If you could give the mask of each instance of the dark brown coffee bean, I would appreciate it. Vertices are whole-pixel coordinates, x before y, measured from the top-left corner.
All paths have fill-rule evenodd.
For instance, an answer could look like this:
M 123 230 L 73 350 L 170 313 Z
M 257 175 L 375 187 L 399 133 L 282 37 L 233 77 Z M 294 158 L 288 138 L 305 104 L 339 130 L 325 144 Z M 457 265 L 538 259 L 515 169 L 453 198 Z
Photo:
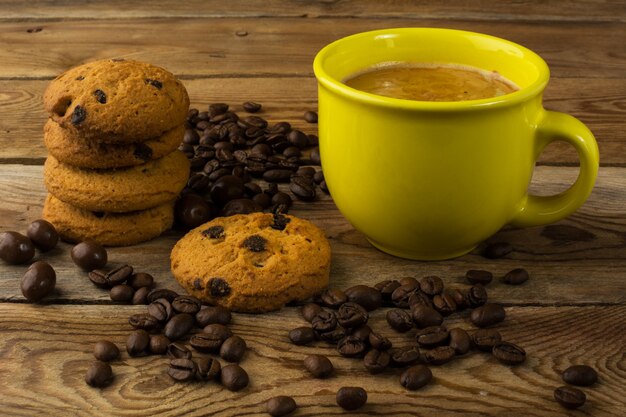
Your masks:
M 529 274 L 524 268 L 518 268 L 511 271 L 504 275 L 503 280 L 504 284 L 515 285 L 521 285 L 529 279 Z
M 470 315 L 470 319 L 475 326 L 479 327 L 487 327 L 501 322 L 505 319 L 506 313 L 504 309 L 501 305 L 492 303 L 490 304 L 486 304 L 480 307 L 475 308 Z
M 390 355 L 385 351 L 380 351 L 375 349 L 371 349 L 365 356 L 363 361 L 364 365 L 368 372 L 372 374 L 377 374 L 382 372 L 390 365 L 391 359 Z
M 217 353 L 225 339 L 218 335 L 214 334 L 200 333 L 192 335 L 189 341 L 191 347 L 196 350 L 200 352 L 211 353 Z
M 335 288 L 330 288 L 323 291 L 320 295 L 316 297 L 316 301 L 327 307 L 335 308 L 339 308 L 343 304 L 347 302 L 347 297 L 343 291 L 339 289 Z
M 440 277 L 434 276 L 427 276 L 422 278 L 419 282 L 421 291 L 428 295 L 433 296 L 437 294 L 441 294 L 443 291 L 444 285 Z
M 401 374 L 400 379 L 400 384 L 405 388 L 412 391 L 421 388 L 429 383 L 432 379 L 432 372 L 427 366 L 423 365 L 416 365 L 407 369 Z
M 213 335 L 217 337 L 222 340 L 222 342 L 233 335 L 232 331 L 224 325 L 218 323 L 214 323 L 208 325 L 203 328 L 203 333 L 206 334 Z
M 199 193 L 203 193 L 208 186 L 210 181 L 208 176 L 202 173 L 194 173 L 189 179 L 187 183 L 187 187 L 192 190 Z
M 20 288 L 23 295 L 28 301 L 33 302 L 39 301 L 53 292 L 56 284 L 56 273 L 49 263 L 42 261 L 36 261 L 27 269 L 20 282 Z
M 387 324 L 395 330 L 399 332 L 406 332 L 413 328 L 413 322 L 411 316 L 407 311 L 398 309 L 392 309 L 387 312 L 386 316 Z
M 344 290 L 344 292 L 350 302 L 356 303 L 360 305 L 368 311 L 373 311 L 381 307 L 382 303 L 382 298 L 380 292 L 374 288 L 364 285 L 357 285 Z
M 501 362 L 508 365 L 515 365 L 524 362 L 526 358 L 526 354 L 525 350 L 518 346 L 512 343 L 506 342 L 500 342 L 495 344 L 492 350 L 493 356 Z
M 391 299 L 392 294 L 397 288 L 402 285 L 396 280 L 386 280 L 378 283 L 373 287 L 379 291 L 380 291 L 382 300 L 385 304 L 390 304 L 392 300 Z
M 179 295 L 175 291 L 168 289 L 153 289 L 148 293 L 147 302 L 151 303 L 161 298 L 165 299 L 171 303 Z
M 340 354 L 345 357 L 361 357 L 365 354 L 367 347 L 364 341 L 354 336 L 349 335 L 343 338 L 339 341 L 337 345 L 337 349 Z
M 493 279 L 493 275 L 491 272 L 483 270 L 468 270 L 465 276 L 467 281 L 471 284 L 477 284 L 486 285 L 490 283 Z
M 216 180 L 211 189 L 210 194 L 213 201 L 220 206 L 223 206 L 230 201 L 244 197 L 244 183 L 242 179 L 232 175 L 225 175 Z
M 106 362 L 112 361 L 118 358 L 120 353 L 119 349 L 114 343 L 105 340 L 101 340 L 96 343 L 94 347 L 94 356 L 97 360 L 101 361 Z
M 420 357 L 420 352 L 418 347 L 406 347 L 404 348 L 392 348 L 388 350 L 391 357 L 391 362 L 393 366 L 398 367 L 404 367 L 412 365 L 418 361 Z
M 372 330 L 368 325 L 364 324 L 355 328 L 351 329 L 350 334 L 355 337 L 363 341 L 368 345 L 369 345 L 369 336 L 372 331 Z
M 128 265 L 124 265 L 109 271 L 100 270 L 96 269 L 88 273 L 88 276 L 92 283 L 93 283 L 97 286 L 104 288 L 110 288 L 116 285 L 124 283 L 133 273 L 133 268 Z
M 260 193 L 252 197 L 252 201 L 257 204 L 264 209 L 265 209 L 271 206 L 271 200 L 272 198 L 268 195 L 264 193 Z
M 197 368 L 196 378 L 200 380 L 208 381 L 209 380 L 215 380 L 219 379 L 221 371 L 221 366 L 220 362 L 216 359 L 208 357 L 203 358 L 198 358 L 195 360 Z
M 197 145 L 199 142 L 200 137 L 196 130 L 188 128 L 187 130 L 186 128 L 183 138 L 183 143 L 189 144 L 192 145 Z
M 409 308 L 410 305 L 409 300 L 413 294 L 417 292 L 421 292 L 420 289 L 419 283 L 415 282 L 410 283 L 402 284 L 395 289 L 391 294 L 391 302 L 396 306 L 400 308 Z
M 310 323 L 317 314 L 321 311 L 322 311 L 322 307 L 315 303 L 307 303 L 302 307 L 301 312 L 302 315 L 305 320 Z
M 249 113 L 255 113 L 261 110 L 262 106 L 261 104 L 254 102 L 250 101 L 246 101 L 242 106 L 245 111 Z
M 150 291 L 150 287 L 143 287 L 136 290 L 131 301 L 133 305 L 143 305 L 148 304 L 148 300 L 147 298 Z
M 221 370 L 220 379 L 221 377 L 221 384 L 226 388 L 231 391 L 238 391 L 246 387 L 249 383 L 249 377 L 246 371 L 237 364 L 231 364 L 224 366 Z
M 473 343 L 476 348 L 482 351 L 487 351 L 491 352 L 494 346 L 502 340 L 501 334 L 497 330 L 493 329 L 479 329 L 471 334 L 471 338 Z
M 483 256 L 489 259 L 496 259 L 501 258 L 513 251 L 512 245 L 506 242 L 497 242 L 489 245 L 484 249 Z
M 463 310 L 467 307 L 466 302 L 466 295 L 458 289 L 454 289 L 449 292 L 450 295 L 455 302 L 457 307 L 457 311 Z
M 420 304 L 412 306 L 411 313 L 413 321 L 418 328 L 423 328 L 433 326 L 438 326 L 442 324 L 443 320 L 443 316 L 439 312 L 434 309 L 427 306 Z
M 311 343 L 316 340 L 317 337 L 315 332 L 311 327 L 299 327 L 291 330 L 288 336 L 291 342 L 296 345 L 306 345 Z
M 200 310 L 195 316 L 196 322 L 198 326 L 203 328 L 210 324 L 219 324 L 226 325 L 230 323 L 232 319 L 232 316 L 230 311 L 224 307 L 220 306 L 210 306 Z
M 247 345 L 244 339 L 238 336 L 234 335 L 226 339 L 222 344 L 220 348 L 220 357 L 229 362 L 240 362 L 245 353 L 247 349 Z
M 433 326 L 418 330 L 416 334 L 416 340 L 419 346 L 426 348 L 431 348 L 443 345 L 447 343 L 449 339 L 449 333 L 445 326 Z
M 245 124 L 251 127 L 255 127 L 261 129 L 262 129 L 266 128 L 268 124 L 266 120 L 260 117 L 256 116 L 247 116 L 240 120 Z
M 171 342 L 165 335 L 159 334 L 154 335 L 150 335 L 149 348 L 150 353 L 154 354 L 161 355 L 165 354 Z
M 339 406 L 346 410 L 350 411 L 358 409 L 365 405 L 367 401 L 367 392 L 363 388 L 359 387 L 343 387 L 338 390 L 336 397 L 336 401 Z
M 326 181 L 324 179 L 319 185 L 320 188 L 324 193 L 329 194 L 329 189 L 328 189 Z
M 454 300 L 451 295 L 447 294 L 438 294 L 433 297 L 432 302 L 434 309 L 436 310 L 444 316 L 447 316 L 453 313 L 457 309 L 456 304 Z
M 173 359 L 178 359 L 182 358 L 187 359 L 192 359 L 192 353 L 184 344 L 174 342 L 168 345 L 166 350 L 167 356 Z
M 390 349 L 392 346 L 392 342 L 387 338 L 378 333 L 372 331 L 369 335 L 368 339 L 371 346 L 373 348 L 381 351 Z
M 187 295 L 181 295 L 174 299 L 171 304 L 174 310 L 179 313 L 185 313 L 193 315 L 200 311 L 201 301 L 195 297 Z
M 194 322 L 193 316 L 185 313 L 181 313 L 174 316 L 168 321 L 163 330 L 163 334 L 171 340 L 177 340 L 186 335 L 190 331 L 193 326 Z
M 287 136 L 287 140 L 293 145 L 301 149 L 306 147 L 307 145 L 308 147 L 308 138 L 306 134 L 299 130 L 292 130 Z
M 355 328 L 365 324 L 368 320 L 369 316 L 367 312 L 361 305 L 351 302 L 346 302 L 341 305 L 338 310 L 337 314 L 337 318 L 338 322 L 342 327 L 347 328 Z
M 32 222 L 28 227 L 26 235 L 31 241 L 40 251 L 45 252 L 54 248 L 58 244 L 59 236 L 53 225 L 45 220 L 40 219 Z
M 293 146 L 289 146 L 282 151 L 283 155 L 289 158 L 292 157 L 299 157 L 301 154 L 301 150 L 297 147 Z
M 333 372 L 334 368 L 331 361 L 327 357 L 320 355 L 309 355 L 304 359 L 303 363 L 306 369 L 316 378 L 326 378 L 330 376 Z
M 401 285 L 413 286 L 414 288 L 419 289 L 419 282 L 416 278 L 407 276 L 408 277 L 403 277 L 398 280 Z
M 320 339 L 332 345 L 337 345 L 340 340 L 347 336 L 346 330 L 339 326 L 332 330 L 327 332 L 321 333 L 318 335 Z
M 187 194 L 178 199 L 175 204 L 174 214 L 177 226 L 178 225 L 185 230 L 189 230 L 208 222 L 212 217 L 212 210 L 210 205 L 199 196 L 194 194 Z
M 224 207 L 222 213 L 223 216 L 226 217 L 238 214 L 247 214 L 264 211 L 262 207 L 254 201 L 250 199 L 236 199 L 228 202 Z
M 469 307 L 473 308 L 481 306 L 485 304 L 488 300 L 486 289 L 480 284 L 476 284 L 469 289 L 465 296 L 465 304 Z
M 85 271 L 90 271 L 102 268 L 107 264 L 107 252 L 101 245 L 94 241 L 89 240 L 80 243 L 74 246 L 71 251 L 71 257 L 75 264 Z
M 430 308 L 434 308 L 431 298 L 420 290 L 419 290 L 410 295 L 408 299 L 408 304 L 411 309 L 418 305 L 422 305 Z
M 308 145 L 311 146 L 318 146 L 319 144 L 319 139 L 317 135 L 312 134 L 308 134 L 307 136 L 308 140 Z
M 169 376 L 176 381 L 181 382 L 188 381 L 195 378 L 196 373 L 197 369 L 195 362 L 190 359 L 184 358 L 177 358 L 171 360 L 170 365 L 168 371 Z
M 142 356 L 147 355 L 150 341 L 150 336 L 147 331 L 139 329 L 134 331 L 128 336 L 126 344 L 126 350 L 130 356 Z
M 301 176 L 293 176 L 290 183 L 289 187 L 291 192 L 299 199 L 305 201 L 311 201 L 315 199 L 316 195 L 315 184 L 312 179 L 307 177 Z
M 304 120 L 308 122 L 309 123 L 317 123 L 318 121 L 318 115 L 316 112 L 312 111 L 306 111 L 303 116 Z
M 113 376 L 112 369 L 110 365 L 106 363 L 99 361 L 94 361 L 90 366 L 87 371 L 85 378 L 85 382 L 90 386 L 99 388 L 107 386 L 112 382 Z
M 450 339 L 449 346 L 452 347 L 457 355 L 462 355 L 468 352 L 472 346 L 472 342 L 470 337 L 468 333 L 464 330 L 460 328 L 456 328 L 449 330 Z
M 154 283 L 154 279 L 152 275 L 144 272 L 136 272 L 128 278 L 127 283 L 129 285 L 136 290 L 143 287 L 152 287 Z
M 597 372 L 589 366 L 585 365 L 574 365 L 567 368 L 562 374 L 562 379 L 567 383 L 572 385 L 583 386 L 590 386 L 596 383 L 598 376 Z
M 140 314 L 135 314 L 129 317 L 129 323 L 133 328 L 138 329 L 142 329 L 148 331 L 156 330 L 159 326 L 159 322 L 156 318 L 149 314 L 145 313 L 138 313 Z
M 147 309 L 149 314 L 157 320 L 161 322 L 166 322 L 170 320 L 175 313 L 170 302 L 166 298 L 162 298 L 156 300 L 149 304 Z
M 222 103 L 213 103 L 208 106 L 208 112 L 212 119 L 216 116 L 221 115 L 227 112 L 229 108 L 228 104 Z
M 317 146 L 316 146 L 311 150 L 310 157 L 311 161 L 316 165 L 321 165 L 321 160 L 319 147 Z
M 269 399 L 266 403 L 266 409 L 267 413 L 274 417 L 280 417 L 285 416 L 292 413 L 298 407 L 295 401 L 292 397 L 286 396 L 277 396 Z
M 303 166 L 298 169 L 296 173 L 298 175 L 307 177 L 312 178 L 314 178 L 316 172 L 315 168 L 308 166 Z
M 315 331 L 319 333 L 323 333 L 328 332 L 334 330 L 337 326 L 337 318 L 335 313 L 323 310 L 321 310 L 312 318 L 311 323 L 312 327 Z
M 430 364 L 435 365 L 441 365 L 446 363 L 450 361 L 455 355 L 455 351 L 453 347 L 447 346 L 440 346 L 431 350 L 425 351 L 423 355 L 425 361 Z
M 109 294 L 112 301 L 127 303 L 131 302 L 134 295 L 134 290 L 131 286 L 124 284 L 120 284 L 112 287 Z
M 9 264 L 22 264 L 32 260 L 35 254 L 35 247 L 29 238 L 17 232 L 10 231 L 0 234 L 0 258 Z
M 578 389 L 571 387 L 566 386 L 562 386 L 554 390 L 554 398 L 559 404 L 565 408 L 570 409 L 575 409 L 580 407 L 584 404 L 586 400 L 586 396 L 584 392 Z
M 252 182 L 248 182 L 244 184 L 244 192 L 247 196 L 251 197 L 255 195 L 263 193 L 261 187 L 256 183 Z
M 268 182 L 274 183 L 283 182 L 288 182 L 292 174 L 292 170 L 282 169 L 271 169 L 266 171 L 263 175 L 263 179 Z

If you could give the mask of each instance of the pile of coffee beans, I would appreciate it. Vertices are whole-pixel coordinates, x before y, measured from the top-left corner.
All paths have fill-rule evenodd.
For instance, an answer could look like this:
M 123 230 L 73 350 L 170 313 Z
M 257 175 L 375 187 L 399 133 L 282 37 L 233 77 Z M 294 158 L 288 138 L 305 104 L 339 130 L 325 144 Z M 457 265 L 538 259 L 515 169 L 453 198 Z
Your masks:
M 303 201 L 316 200 L 317 188 L 328 192 L 320 164 L 320 156 L 317 136 L 305 133 L 285 121 L 272 124 L 257 115 L 240 116 L 230 109 L 227 103 L 214 103 L 209 105 L 207 111 L 190 109 L 187 119 L 187 127 L 183 142 L 179 149 L 185 153 L 191 162 L 191 173 L 186 187 L 176 205 L 175 217 L 178 226 L 184 229 L 191 229 L 215 217 L 264 211 L 287 213 L 294 197 Z M 256 113 L 262 110 L 262 104 L 247 101 L 242 107 L 247 113 Z M 303 117 L 308 123 L 317 123 L 317 113 L 308 110 Z M 279 191 L 277 183 L 288 183 L 290 193 Z M 269 184 L 264 190 L 254 179 L 263 180 Z
M 561 376 L 564 382 L 571 385 L 582 386 L 591 386 L 597 382 L 598 376 L 596 371 L 588 365 L 574 365 L 569 367 L 563 372 Z M 569 409 L 575 409 L 583 406 L 586 401 L 586 395 L 582 390 L 569 386 L 562 386 L 555 389 L 554 394 L 555 399 L 562 407 Z

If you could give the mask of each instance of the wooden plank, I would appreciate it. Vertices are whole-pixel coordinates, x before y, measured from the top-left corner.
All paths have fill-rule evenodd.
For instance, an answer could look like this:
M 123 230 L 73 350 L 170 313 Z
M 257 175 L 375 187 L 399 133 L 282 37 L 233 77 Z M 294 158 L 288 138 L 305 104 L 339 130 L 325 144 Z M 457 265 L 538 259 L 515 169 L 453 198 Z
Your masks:
M 17 0 L 4 0 L 3 5 L 3 19 L 33 19 L 102 18 L 191 17 L 239 17 L 243 18 L 277 16 L 318 18 L 327 16 L 342 17 L 427 18 L 448 19 L 452 18 L 470 20 L 531 20 L 586 21 L 625 21 L 626 11 L 622 2 L 618 0 L 585 0 L 569 1 L 565 7 L 561 1 L 555 0 L 536 2 L 507 0 L 495 2 L 454 0 L 443 2 L 431 0 L 417 2 L 405 0 L 372 0 L 312 1 L 268 0 L 262 1 L 236 0 L 220 3 L 191 0 L 183 2 L 173 2 L 165 0 L 147 2 L 131 2 L 120 0 L 101 2 L 53 1 L 40 0 L 25 2 Z
M 235 315 L 232 330 L 246 340 L 249 348 L 241 364 L 250 376 L 250 386 L 235 394 L 214 383 L 175 383 L 165 374 L 169 360 L 163 357 L 130 358 L 124 351 L 120 360 L 112 363 L 115 379 L 110 387 L 95 390 L 84 383 L 84 373 L 93 359 L 92 350 L 95 342 L 102 339 L 111 340 L 123 349 L 130 328 L 127 317 L 146 308 L 99 306 L 37 306 L 2 303 L 0 307 L 2 338 L 0 342 L 0 399 L 5 415 L 64 415 L 87 416 L 103 415 L 144 416 L 229 416 L 234 415 L 265 416 L 264 402 L 274 395 L 292 395 L 300 406 L 297 416 L 345 415 L 335 402 L 335 393 L 340 386 L 363 386 L 368 392 L 368 405 L 349 415 L 362 416 L 380 415 L 489 416 L 563 416 L 566 412 L 552 398 L 553 389 L 563 384 L 558 373 L 571 364 L 588 364 L 599 371 L 599 384 L 584 389 L 589 400 L 575 415 L 623 416 L 626 388 L 624 384 L 626 360 L 623 349 L 626 344 L 626 306 L 598 307 L 517 307 L 507 309 L 507 319 L 498 327 L 505 338 L 525 348 L 528 356 L 524 364 L 514 367 L 503 366 L 486 353 L 472 352 L 445 365 L 432 368 L 434 378 L 431 384 L 416 392 L 405 391 L 398 382 L 400 370 L 389 370 L 377 376 L 368 375 L 359 360 L 339 357 L 334 348 L 319 342 L 314 347 L 294 346 L 287 339 L 287 330 L 306 324 L 295 308 L 288 308 L 278 313 L 262 315 Z M 308 376 L 301 363 L 305 356 L 314 353 L 326 354 L 336 366 L 336 376 L 326 380 L 316 380 Z M 369 323 L 375 329 L 390 337 L 396 346 L 408 346 L 414 343 L 412 333 L 399 334 L 387 329 L 383 309 L 373 313 Z M 448 318 L 448 326 L 470 328 L 465 318 Z
M 451 261 L 419 262 L 396 258 L 375 250 L 359 232 L 355 231 L 336 209 L 330 198 L 325 196 L 313 203 L 296 203 L 291 213 L 312 221 L 323 229 L 330 241 L 333 253 L 331 268 L 331 286 L 342 288 L 361 283 L 374 284 L 380 280 L 410 276 L 440 275 L 449 286 L 464 287 L 464 273 L 470 269 L 489 269 L 498 277 L 517 267 L 526 267 L 533 278 L 525 285 L 515 288 L 495 281 L 488 288 L 492 297 L 508 304 L 574 305 L 626 303 L 626 239 L 626 168 L 602 168 L 595 188 L 589 200 L 576 214 L 554 226 L 524 229 L 505 228 L 490 240 L 510 241 L 516 249 L 507 259 L 489 260 L 482 258 L 478 251 Z M 0 195 L 4 196 L 0 209 L 0 230 L 25 230 L 30 221 L 39 218 L 45 193 L 41 177 L 43 169 L 39 166 L 0 165 Z M 170 232 L 161 238 L 134 247 L 109 249 L 109 259 L 115 263 L 129 263 L 137 269 L 154 274 L 160 286 L 181 290 L 170 274 L 168 254 L 181 233 Z M 51 297 L 51 301 L 110 303 L 107 292 L 95 288 L 73 264 L 69 256 L 71 245 L 63 244 L 52 252 L 38 257 L 47 260 L 55 267 L 58 277 L 58 292 Z M 578 169 L 563 167 L 538 167 L 532 188 L 534 193 L 557 193 L 574 181 Z M 18 282 L 26 267 L 0 264 L 0 300 L 23 301 Z
M 248 76 L 275 74 L 287 76 L 312 74 L 311 63 L 316 52 L 331 41 L 353 33 L 391 27 L 447 27 L 487 33 L 521 43 L 542 55 L 550 65 L 554 76 L 561 77 L 601 78 L 622 78 L 626 67 L 626 54 L 621 53 L 626 32 L 626 24 L 617 22 L 586 23 L 582 22 L 519 22 L 411 19 L 315 19 L 281 18 L 246 19 L 173 18 L 167 19 L 92 20 L 50 21 L 41 25 L 42 31 L 29 33 L 32 22 L 0 22 L 0 77 L 9 79 L 41 77 L 51 78 L 69 67 L 98 58 L 122 57 L 148 61 L 166 67 L 178 75 L 189 77 L 242 74 Z M 245 30 L 249 35 L 242 37 L 235 34 Z
M 580 118 L 594 133 L 599 143 L 602 165 L 626 164 L 626 137 L 622 134 L 626 115 L 626 79 L 599 79 L 553 78 L 545 94 L 545 106 L 552 110 L 566 112 Z M 209 102 L 224 101 L 233 105 L 237 111 L 241 111 L 240 103 L 249 100 L 256 100 L 264 105 L 262 116 L 274 121 L 286 120 L 309 133 L 316 133 L 316 126 L 303 122 L 302 115 L 305 110 L 315 109 L 317 105 L 316 80 L 312 77 L 284 78 L 203 78 L 183 81 L 191 96 L 192 106 L 204 109 Z M 0 160 L 19 161 L 35 159 L 41 163 L 46 154 L 42 139 L 42 127 L 46 117 L 42 103 L 42 94 L 49 81 L 43 80 L 0 80 L 0 106 L 3 116 L 0 120 Z M 574 149 L 565 144 L 554 144 L 541 155 L 540 163 L 557 163 L 576 164 L 578 159 Z

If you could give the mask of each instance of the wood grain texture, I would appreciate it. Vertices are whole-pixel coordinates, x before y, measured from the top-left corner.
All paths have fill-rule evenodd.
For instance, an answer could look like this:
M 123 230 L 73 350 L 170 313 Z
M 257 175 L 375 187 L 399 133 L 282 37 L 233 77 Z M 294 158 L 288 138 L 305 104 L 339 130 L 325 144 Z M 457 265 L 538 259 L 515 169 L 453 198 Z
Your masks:
M 626 55 L 622 40 L 626 38 L 626 23 L 614 22 L 516 22 L 418 19 L 344 19 L 340 21 L 332 19 L 265 18 L 261 19 L 210 18 L 169 19 L 90 20 L 51 21 L 40 24 L 41 31 L 29 33 L 32 22 L 10 21 L 0 22 L 0 78 L 50 78 L 75 65 L 100 58 L 118 57 L 138 59 L 162 66 L 185 78 L 206 76 L 261 75 L 293 76 L 312 75 L 312 62 L 317 51 L 330 42 L 347 35 L 370 30 L 393 27 L 443 27 L 487 33 L 517 42 L 536 51 L 549 63 L 554 77 L 603 78 L 623 78 L 626 67 Z M 241 30 L 249 34 L 243 37 L 235 35 Z
M 235 315 L 232 330 L 246 340 L 249 348 L 241 364 L 250 376 L 251 384 L 241 392 L 233 393 L 214 383 L 175 383 L 165 373 L 168 362 L 164 357 L 129 358 L 124 350 L 126 337 L 131 330 L 126 318 L 131 314 L 145 311 L 145 307 L 78 306 L 45 306 L 0 304 L 0 333 L 0 402 L 7 415 L 138 416 L 251 416 L 264 415 L 264 402 L 274 395 L 292 395 L 300 406 L 297 416 L 345 415 L 335 402 L 335 391 L 342 386 L 363 386 L 368 392 L 368 405 L 349 415 L 478 416 L 621 416 L 626 405 L 626 357 L 622 348 L 626 343 L 626 306 L 600 307 L 507 307 L 507 320 L 498 326 L 505 339 L 525 347 L 528 357 L 524 364 L 514 367 L 503 366 L 488 354 L 472 352 L 445 365 L 432 368 L 434 378 L 431 384 L 417 392 L 407 392 L 398 383 L 400 370 L 390 370 L 378 376 L 368 375 L 359 360 L 340 357 L 333 347 L 320 342 L 311 347 L 295 346 L 288 341 L 287 330 L 306 324 L 295 308 L 287 308 L 279 313 L 262 315 Z M 578 411 L 568 413 L 551 398 L 554 388 L 561 385 L 560 372 L 571 364 L 588 364 L 599 371 L 599 384 L 584 389 L 588 397 L 587 404 Z M 115 379 L 110 387 L 95 390 L 84 383 L 84 374 L 90 362 L 94 343 L 102 339 L 112 340 L 123 350 L 122 358 L 112 363 Z M 336 376 L 326 380 L 315 380 L 308 376 L 301 363 L 305 356 L 314 353 L 327 354 L 336 367 Z M 395 346 L 413 345 L 413 332 L 398 334 L 387 328 L 383 309 L 372 313 L 370 326 L 390 337 Z M 448 327 L 472 328 L 464 315 L 447 319 Z
M 595 188 L 590 198 L 578 212 L 558 224 L 542 228 L 517 229 L 505 228 L 493 237 L 491 241 L 505 240 L 512 243 L 516 250 L 506 259 L 488 260 L 480 256 L 480 247 L 472 253 L 454 260 L 437 262 L 417 262 L 392 257 L 376 250 L 340 214 L 327 195 L 312 203 L 296 203 L 291 213 L 310 220 L 322 228 L 330 240 L 332 249 L 331 280 L 333 286 L 344 288 L 360 283 L 374 284 L 384 279 L 439 274 L 448 284 L 463 287 L 465 272 L 470 269 L 489 269 L 499 278 L 510 270 L 522 266 L 528 269 L 532 277 L 532 285 L 513 287 L 495 282 L 487 288 L 494 297 L 508 304 L 524 305 L 585 304 L 605 304 L 626 303 L 626 172 L 626 168 L 602 168 Z M 39 218 L 45 193 L 40 166 L 0 165 L 0 195 L 5 196 L 0 211 L 0 230 L 25 230 L 30 221 Z M 127 248 L 113 248 L 108 251 L 111 262 L 131 264 L 140 270 L 154 274 L 161 286 L 180 290 L 169 270 L 169 253 L 181 233 L 173 231 L 153 241 Z M 96 289 L 74 265 L 69 256 L 71 246 L 64 244 L 57 249 L 40 257 L 50 261 L 58 273 L 58 292 L 50 299 L 66 302 L 108 302 L 108 292 Z M 538 167 L 532 187 L 534 193 L 553 194 L 564 189 L 575 180 L 577 169 L 563 167 Z M 11 301 L 23 300 L 18 286 L 25 267 L 0 264 L 0 300 Z
M 626 137 L 623 133 L 626 117 L 626 78 L 610 79 L 599 79 L 555 78 L 550 83 L 544 96 L 545 108 L 571 114 L 583 121 L 592 130 L 599 144 L 602 165 L 626 165 Z M 189 92 L 193 106 L 203 109 L 211 102 L 223 101 L 231 104 L 236 111 L 241 111 L 241 103 L 252 100 L 262 103 L 265 107 L 260 115 L 274 122 L 285 120 L 309 133 L 316 133 L 316 126 L 304 122 L 302 115 L 305 110 L 317 109 L 317 85 L 314 77 L 279 78 L 262 77 L 258 78 L 208 78 L 183 80 Z M 42 139 L 43 125 L 47 116 L 43 109 L 42 96 L 49 80 L 0 80 L 0 106 L 3 116 L 0 120 L 0 160 L 12 162 L 34 160 L 26 163 L 41 163 L 47 154 Z M 578 164 L 578 158 L 573 148 L 564 143 L 556 143 L 546 149 L 539 159 L 540 164 Z

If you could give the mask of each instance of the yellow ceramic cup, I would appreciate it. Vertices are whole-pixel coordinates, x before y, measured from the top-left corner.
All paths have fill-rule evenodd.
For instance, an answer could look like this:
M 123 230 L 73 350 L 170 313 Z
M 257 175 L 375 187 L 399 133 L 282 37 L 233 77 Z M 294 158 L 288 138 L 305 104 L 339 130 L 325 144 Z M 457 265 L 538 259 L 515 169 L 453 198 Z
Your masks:
M 545 110 L 542 106 L 542 94 L 549 78 L 548 66 L 537 54 L 515 43 L 483 34 L 455 30 L 426 28 L 400 28 L 360 33 L 331 43 L 320 51 L 313 62 L 319 87 L 319 133 L 322 164 L 328 188 L 338 208 L 356 229 L 364 233 L 374 246 L 393 255 L 412 259 L 427 260 L 447 259 L 465 254 L 507 224 L 523 227 L 547 224 L 560 220 L 578 209 L 589 195 L 595 182 L 599 161 L 597 143 L 587 127 L 569 115 Z M 451 102 L 426 102 L 390 98 L 366 93 L 346 86 L 342 81 L 351 75 L 375 64 L 389 61 L 464 64 L 488 70 L 495 70 L 519 86 L 520 90 L 504 96 L 478 100 Z M 576 148 L 580 161 L 580 173 L 575 183 L 563 193 L 549 197 L 529 195 L 528 189 L 536 159 L 547 144 L 557 140 L 567 141 Z

